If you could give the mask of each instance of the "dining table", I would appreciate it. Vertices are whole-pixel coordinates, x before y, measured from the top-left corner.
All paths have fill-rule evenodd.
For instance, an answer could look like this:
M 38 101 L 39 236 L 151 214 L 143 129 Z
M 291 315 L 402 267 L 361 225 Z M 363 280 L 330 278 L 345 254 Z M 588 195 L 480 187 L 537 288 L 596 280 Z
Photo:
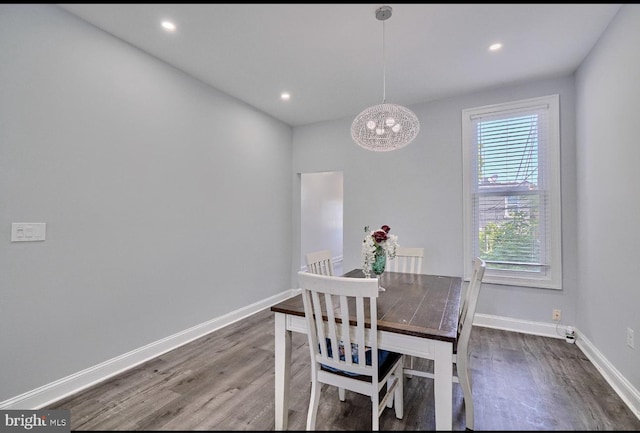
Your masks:
M 433 360 L 435 423 L 436 430 L 452 430 L 453 416 L 453 355 L 457 339 L 458 318 L 462 289 L 462 277 L 454 276 L 404 273 L 400 272 L 384 272 L 380 277 L 380 285 L 385 289 L 380 291 L 377 300 L 377 323 L 379 348 L 412 356 Z M 272 306 L 275 324 L 275 430 L 288 430 L 289 391 L 291 368 L 292 332 L 307 333 L 303 302 L 301 294 L 297 294 Z M 362 269 L 353 269 L 342 276 L 364 278 Z

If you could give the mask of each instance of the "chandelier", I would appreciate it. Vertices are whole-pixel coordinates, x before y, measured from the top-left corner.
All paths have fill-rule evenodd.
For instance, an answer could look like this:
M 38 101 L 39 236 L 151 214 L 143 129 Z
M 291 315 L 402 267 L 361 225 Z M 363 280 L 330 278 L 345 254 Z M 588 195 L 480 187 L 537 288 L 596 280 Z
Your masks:
M 383 59 L 383 103 L 364 109 L 354 120 L 351 127 L 351 135 L 353 140 L 362 147 L 368 150 L 382 152 L 399 149 L 410 143 L 418 134 L 420 127 L 418 118 L 411 110 L 399 105 L 386 103 L 386 80 L 385 49 L 385 32 L 384 21 L 392 16 L 392 8 L 388 6 L 382 6 L 376 10 L 375 17 L 383 23 L 383 41 L 382 45 Z

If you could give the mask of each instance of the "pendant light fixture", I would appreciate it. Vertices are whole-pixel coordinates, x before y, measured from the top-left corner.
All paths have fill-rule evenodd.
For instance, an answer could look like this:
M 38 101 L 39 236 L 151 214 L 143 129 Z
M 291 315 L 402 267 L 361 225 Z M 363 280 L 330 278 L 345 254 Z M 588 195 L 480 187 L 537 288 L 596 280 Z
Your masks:
M 386 75 L 385 52 L 385 32 L 384 21 L 391 17 L 393 9 L 389 6 L 382 6 L 376 10 L 375 17 L 383 23 L 383 41 L 382 45 L 383 63 L 383 100 L 381 104 L 367 108 L 356 117 L 351 126 L 351 134 L 354 141 L 362 147 L 368 150 L 382 152 L 395 150 L 406 146 L 417 136 L 420 126 L 417 116 L 409 109 L 399 105 L 386 103 Z

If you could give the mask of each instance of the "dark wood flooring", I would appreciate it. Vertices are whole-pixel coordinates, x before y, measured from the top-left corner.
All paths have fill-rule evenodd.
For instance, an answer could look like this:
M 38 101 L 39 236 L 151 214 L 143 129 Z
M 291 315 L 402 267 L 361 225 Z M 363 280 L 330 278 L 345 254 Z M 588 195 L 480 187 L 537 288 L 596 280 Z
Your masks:
M 70 409 L 72 430 L 274 430 L 274 314 L 266 309 L 240 322 L 228 326 L 81 392 L 50 405 L 48 409 Z M 640 421 L 607 383 L 578 347 L 563 340 L 479 327 L 474 327 L 471 338 L 471 362 L 476 430 L 640 430 Z M 317 430 L 369 430 L 371 426 L 371 406 L 368 398 L 347 391 L 347 402 L 340 402 L 336 389 L 324 386 L 317 421 Z M 433 384 L 430 379 L 415 377 L 405 381 L 405 411 L 403 420 L 396 420 L 393 410 L 386 410 L 381 417 L 380 430 L 431 430 L 435 428 L 433 393 Z M 306 335 L 294 333 L 289 430 L 304 430 L 310 391 L 309 355 Z M 465 430 L 464 405 L 460 385 L 453 384 L 453 430 Z M 416 360 L 427 369 L 430 361 Z

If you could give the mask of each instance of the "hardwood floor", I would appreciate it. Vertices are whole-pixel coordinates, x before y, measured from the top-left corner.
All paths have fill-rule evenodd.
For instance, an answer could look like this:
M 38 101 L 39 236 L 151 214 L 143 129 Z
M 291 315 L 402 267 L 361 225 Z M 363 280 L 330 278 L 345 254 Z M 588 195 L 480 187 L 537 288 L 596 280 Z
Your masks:
M 274 430 L 274 314 L 266 309 L 245 320 L 228 326 L 86 390 L 50 405 L 48 409 L 70 409 L 72 430 Z M 478 327 L 473 327 L 470 346 L 476 430 L 640 430 L 640 421 L 607 383 L 578 347 L 563 340 Z M 432 380 L 415 377 L 405 380 L 405 406 L 403 420 L 396 420 L 393 410 L 385 410 L 380 421 L 380 430 L 433 430 L 435 426 Z M 324 387 L 317 419 L 317 430 L 369 430 L 371 426 L 371 404 L 368 398 L 347 391 L 347 402 L 339 402 L 337 390 Z M 289 430 L 305 430 L 310 390 L 309 354 L 306 335 L 293 333 Z M 460 385 L 453 384 L 453 430 L 464 430 L 464 405 Z M 416 365 L 428 366 L 429 360 L 416 360 Z

